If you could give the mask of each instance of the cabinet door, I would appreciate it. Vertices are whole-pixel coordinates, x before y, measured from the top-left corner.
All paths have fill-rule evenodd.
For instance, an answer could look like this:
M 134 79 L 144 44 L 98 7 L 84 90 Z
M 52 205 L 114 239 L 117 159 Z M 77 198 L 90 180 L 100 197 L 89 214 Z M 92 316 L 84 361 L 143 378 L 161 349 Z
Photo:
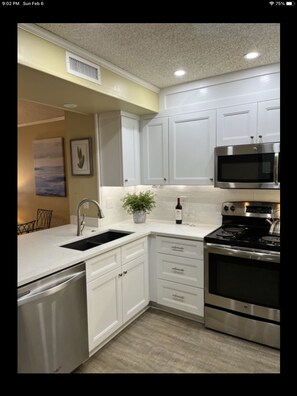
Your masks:
M 143 120 L 142 125 L 141 139 L 142 145 L 142 176 L 144 184 L 168 184 L 168 118 L 162 118 L 150 120 Z
M 212 184 L 213 176 L 213 156 L 215 141 L 215 111 L 207 111 L 205 112 L 199 112 L 171 117 L 169 120 L 169 160 L 170 168 L 169 176 L 170 184 L 186 184 L 207 185 Z
M 280 141 L 280 101 L 278 98 L 277 100 L 273 100 L 261 102 L 258 103 L 258 136 L 259 142 L 275 142 Z
M 96 347 L 115 331 L 122 325 L 122 298 L 120 269 L 117 269 L 99 277 L 91 282 L 87 283 L 87 298 L 88 320 L 89 344 L 89 350 L 91 351 Z
M 132 186 L 140 184 L 140 152 L 139 125 L 139 121 L 135 119 L 122 116 L 122 149 L 123 159 L 122 157 L 123 165 L 123 186 Z
M 223 108 L 217 110 L 217 146 L 238 145 L 243 144 L 256 143 L 257 127 L 257 106 L 256 102 L 251 104 L 248 104 Z
M 123 307 L 123 319 L 124 323 L 131 318 L 147 305 L 149 301 L 148 294 L 148 262 L 147 255 L 144 255 L 122 266 L 122 285 Z

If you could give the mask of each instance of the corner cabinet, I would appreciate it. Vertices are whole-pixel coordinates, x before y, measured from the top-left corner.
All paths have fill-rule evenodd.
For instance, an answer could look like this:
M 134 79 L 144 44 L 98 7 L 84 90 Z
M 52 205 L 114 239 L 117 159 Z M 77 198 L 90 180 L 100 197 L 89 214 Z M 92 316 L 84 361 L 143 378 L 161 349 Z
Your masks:
M 213 169 L 216 126 L 216 111 L 205 111 L 192 113 L 170 117 L 169 122 L 169 166 L 170 172 L 169 176 L 170 184 L 203 185 L 209 185 L 213 183 Z
M 112 335 L 144 308 L 148 305 L 149 300 L 148 293 L 148 261 L 147 238 L 142 238 L 126 245 L 90 259 L 86 261 L 87 283 L 87 298 L 88 320 L 89 342 L 89 350 L 91 354 L 95 352 L 106 339 Z
M 216 123 L 216 111 L 205 111 L 185 114 L 171 117 L 156 118 L 148 121 L 144 120 L 142 123 L 141 135 L 142 147 L 142 180 L 144 184 L 161 184 L 209 185 L 213 183 L 213 164 L 214 160 L 213 155 L 215 145 Z
M 99 136 L 100 158 L 100 174 L 102 186 L 132 186 L 140 184 L 140 150 L 139 127 L 139 117 L 125 112 L 111 112 L 109 113 L 99 114 Z

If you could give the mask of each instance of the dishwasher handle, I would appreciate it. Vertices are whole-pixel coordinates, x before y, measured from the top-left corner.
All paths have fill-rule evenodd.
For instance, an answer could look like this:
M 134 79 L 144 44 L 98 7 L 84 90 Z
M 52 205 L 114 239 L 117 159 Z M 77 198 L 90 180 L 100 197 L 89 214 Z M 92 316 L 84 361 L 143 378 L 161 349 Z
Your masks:
M 19 298 L 18 299 L 18 306 L 20 306 L 34 301 L 41 298 L 46 297 L 61 291 L 62 290 L 85 275 L 85 271 L 81 271 L 74 274 L 73 274 L 65 279 L 65 277 L 62 278 L 62 282 L 59 283 L 54 285 L 53 287 L 51 282 L 47 285 L 43 286 L 42 291 L 38 292 L 38 288 L 35 293 L 28 292 L 30 293 L 23 295 Z

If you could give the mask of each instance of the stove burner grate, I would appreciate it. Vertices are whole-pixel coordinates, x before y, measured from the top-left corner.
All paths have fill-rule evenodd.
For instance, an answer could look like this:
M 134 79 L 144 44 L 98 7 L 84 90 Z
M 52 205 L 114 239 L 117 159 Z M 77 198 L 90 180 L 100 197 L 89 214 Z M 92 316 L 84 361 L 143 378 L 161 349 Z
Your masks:
M 245 228 L 238 226 L 225 226 L 218 231 L 218 236 L 225 238 L 234 238 L 238 235 L 240 235 L 245 232 Z
M 275 236 L 272 235 L 268 236 L 264 236 L 258 241 L 263 242 L 269 244 L 277 245 L 280 244 L 280 238 L 279 236 Z

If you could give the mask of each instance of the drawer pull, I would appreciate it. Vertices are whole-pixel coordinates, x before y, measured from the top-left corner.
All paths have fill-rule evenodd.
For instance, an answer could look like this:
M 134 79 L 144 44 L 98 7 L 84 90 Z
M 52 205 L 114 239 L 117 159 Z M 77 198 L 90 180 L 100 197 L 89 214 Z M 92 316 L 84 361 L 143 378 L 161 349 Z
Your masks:
M 173 246 L 170 248 L 174 251 L 178 251 L 183 252 L 184 250 L 184 248 L 182 247 L 177 246 Z
M 123 271 L 124 276 L 126 273 L 127 275 L 127 271 Z
M 176 267 L 172 267 L 172 270 L 182 272 L 184 272 L 184 269 L 181 269 Z
M 178 294 L 173 294 L 172 297 L 175 298 L 179 299 L 184 300 L 184 296 L 176 295 Z

